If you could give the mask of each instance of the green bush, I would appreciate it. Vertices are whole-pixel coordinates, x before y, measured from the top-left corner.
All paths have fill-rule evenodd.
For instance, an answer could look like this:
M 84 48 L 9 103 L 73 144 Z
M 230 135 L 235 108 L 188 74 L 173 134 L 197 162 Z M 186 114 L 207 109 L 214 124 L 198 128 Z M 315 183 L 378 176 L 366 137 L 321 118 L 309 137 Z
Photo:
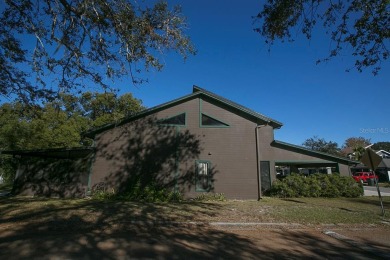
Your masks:
M 353 178 L 339 175 L 340 174 L 314 174 L 306 177 L 306 176 L 298 174 L 292 174 L 282 180 L 276 180 L 268 192 L 268 195 L 278 197 L 288 198 L 289 197 L 327 197 L 331 198 L 338 197 L 358 197 L 363 195 L 363 189 L 361 184 L 356 182 Z
M 181 201 L 183 198 L 181 192 L 172 191 L 159 185 L 154 182 L 149 182 L 146 186 L 142 186 L 140 181 L 137 181 L 135 185 L 133 185 L 132 189 L 128 189 L 127 191 L 122 194 L 118 195 L 118 198 L 121 199 L 133 201 L 156 202 L 162 202 Z
M 114 191 L 115 190 L 109 191 L 98 190 L 93 192 L 92 192 L 91 196 L 93 199 L 102 200 L 110 200 L 115 199 L 116 195 Z
M 179 201 L 183 200 L 183 195 L 179 192 L 171 191 L 152 182 L 149 183 L 142 187 L 140 180 L 137 180 L 133 185 L 125 191 L 121 193 L 116 193 L 114 189 L 109 190 L 102 188 L 97 189 L 92 192 L 92 198 L 100 200 L 124 200 L 131 201 L 154 202 L 164 202 Z
M 226 198 L 224 194 L 222 193 L 203 193 L 194 198 L 195 201 L 226 201 Z
M 0 175 L 3 179 L 3 182 L 6 184 L 12 184 L 15 178 L 15 176 L 17 168 L 17 160 L 10 156 L 4 155 L 3 154 L 0 158 Z

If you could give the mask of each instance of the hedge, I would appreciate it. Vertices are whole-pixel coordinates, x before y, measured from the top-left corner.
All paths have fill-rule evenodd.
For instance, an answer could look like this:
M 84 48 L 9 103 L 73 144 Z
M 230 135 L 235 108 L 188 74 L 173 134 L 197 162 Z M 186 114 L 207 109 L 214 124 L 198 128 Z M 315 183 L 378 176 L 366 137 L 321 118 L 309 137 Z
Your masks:
M 292 174 L 283 179 L 274 181 L 272 186 L 267 195 L 284 198 L 301 197 L 326 197 L 330 198 L 341 197 L 357 197 L 362 196 L 364 192 L 362 184 L 355 181 L 352 177 L 342 176 L 338 174 L 315 174 L 307 176 L 299 174 Z

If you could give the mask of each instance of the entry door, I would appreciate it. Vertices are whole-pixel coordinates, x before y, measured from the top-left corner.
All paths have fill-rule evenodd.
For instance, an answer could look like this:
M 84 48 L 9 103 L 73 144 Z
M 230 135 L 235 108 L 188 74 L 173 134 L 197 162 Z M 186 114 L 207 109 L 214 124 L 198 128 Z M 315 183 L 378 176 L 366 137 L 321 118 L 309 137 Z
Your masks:
M 260 161 L 260 169 L 261 187 L 261 191 L 263 192 L 269 190 L 271 187 L 270 167 L 270 162 L 268 161 Z

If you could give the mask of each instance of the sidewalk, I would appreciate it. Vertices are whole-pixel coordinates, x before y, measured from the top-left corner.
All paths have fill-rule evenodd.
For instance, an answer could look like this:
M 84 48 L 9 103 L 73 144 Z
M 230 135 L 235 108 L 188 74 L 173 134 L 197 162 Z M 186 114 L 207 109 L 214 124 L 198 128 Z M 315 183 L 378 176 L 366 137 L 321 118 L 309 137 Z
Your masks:
M 377 190 L 375 186 L 364 186 L 364 196 L 378 196 L 378 194 Z M 381 186 L 380 190 L 381 196 L 390 196 L 390 192 L 388 188 L 382 188 Z

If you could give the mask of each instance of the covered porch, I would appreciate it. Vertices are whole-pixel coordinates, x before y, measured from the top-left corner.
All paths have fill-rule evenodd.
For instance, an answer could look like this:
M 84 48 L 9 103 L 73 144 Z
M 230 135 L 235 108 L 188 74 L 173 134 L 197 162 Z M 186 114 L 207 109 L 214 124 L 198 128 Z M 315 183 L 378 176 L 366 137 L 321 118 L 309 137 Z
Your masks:
M 318 173 L 329 174 L 336 173 L 340 173 L 339 164 L 335 162 L 323 160 L 313 161 L 315 160 L 278 160 L 280 161 L 275 161 L 275 165 L 276 175 L 277 178 L 281 177 L 282 178 L 289 174 L 294 173 L 299 173 L 307 175 Z

